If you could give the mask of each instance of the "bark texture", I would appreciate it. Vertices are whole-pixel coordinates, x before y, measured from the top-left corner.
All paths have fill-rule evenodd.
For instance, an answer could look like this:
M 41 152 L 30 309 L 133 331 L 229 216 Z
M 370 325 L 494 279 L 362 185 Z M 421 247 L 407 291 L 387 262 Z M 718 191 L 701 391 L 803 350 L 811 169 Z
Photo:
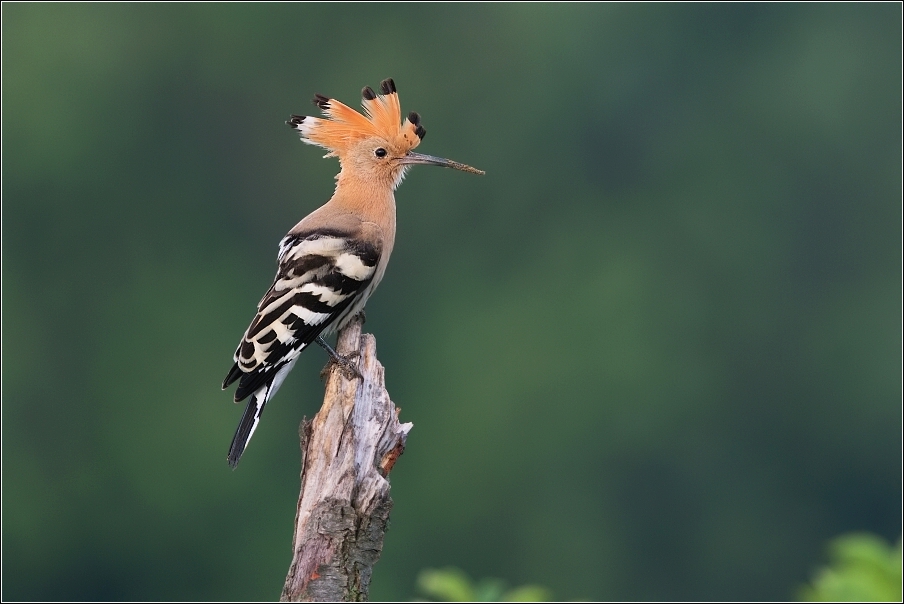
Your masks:
M 355 363 L 362 377 L 352 376 L 334 363 L 328 369 L 323 407 L 313 419 L 303 421 L 300 430 L 302 457 L 301 488 L 296 517 L 292 560 L 280 601 L 366 601 L 373 567 L 380 555 L 392 503 L 387 475 L 404 448 L 412 423 L 400 424 L 396 408 L 385 389 L 383 366 L 377 361 L 375 339 L 371 334 L 362 334 L 362 318 L 356 316 L 338 336 L 337 352 Z

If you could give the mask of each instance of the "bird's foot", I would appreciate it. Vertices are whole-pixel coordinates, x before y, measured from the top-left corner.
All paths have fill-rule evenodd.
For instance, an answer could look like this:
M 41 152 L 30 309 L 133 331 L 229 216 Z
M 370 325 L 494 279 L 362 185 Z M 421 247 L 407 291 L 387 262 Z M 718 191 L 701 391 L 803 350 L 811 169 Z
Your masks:
M 321 379 L 325 379 L 329 374 L 329 372 L 333 365 L 337 365 L 349 380 L 358 378 L 363 380 L 363 376 L 357 368 L 356 364 L 353 360 L 360 356 L 359 351 L 354 351 L 348 355 L 344 356 L 339 354 L 320 337 L 315 340 L 319 345 L 325 349 L 331 358 L 320 373 Z
M 321 379 L 326 379 L 331 369 L 334 365 L 339 367 L 347 379 L 351 380 L 356 378 L 363 379 L 363 376 L 357 368 L 356 364 L 353 360 L 361 355 L 356 351 L 346 356 L 336 355 L 335 357 L 331 356 L 329 360 L 320 373 Z

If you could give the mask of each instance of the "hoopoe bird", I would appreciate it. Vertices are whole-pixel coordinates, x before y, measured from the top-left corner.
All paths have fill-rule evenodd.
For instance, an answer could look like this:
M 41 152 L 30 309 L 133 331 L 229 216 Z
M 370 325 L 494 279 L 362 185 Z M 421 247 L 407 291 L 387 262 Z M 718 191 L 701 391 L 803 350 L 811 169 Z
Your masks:
M 357 373 L 350 361 L 339 356 L 322 338 L 339 330 L 362 309 L 383 277 L 394 245 L 396 226 L 395 191 L 411 165 L 436 165 L 478 174 L 484 172 L 458 162 L 413 152 L 427 133 L 418 114 L 412 111 L 402 123 L 399 99 L 393 79 L 381 81 L 379 96 L 368 86 L 362 90 L 364 115 L 332 98 L 317 94 L 312 102 L 322 110 L 324 118 L 292 115 L 286 123 L 300 135 L 302 142 L 326 148 L 328 157 L 338 157 L 340 168 L 334 193 L 329 201 L 300 221 L 279 243 L 277 277 L 256 308 L 257 312 L 234 353 L 234 363 L 223 383 L 223 390 L 238 380 L 235 403 L 250 397 L 230 446 L 227 461 L 235 469 L 260 420 L 265 405 L 275 395 L 302 351 L 314 341 L 324 348 L 336 362 Z

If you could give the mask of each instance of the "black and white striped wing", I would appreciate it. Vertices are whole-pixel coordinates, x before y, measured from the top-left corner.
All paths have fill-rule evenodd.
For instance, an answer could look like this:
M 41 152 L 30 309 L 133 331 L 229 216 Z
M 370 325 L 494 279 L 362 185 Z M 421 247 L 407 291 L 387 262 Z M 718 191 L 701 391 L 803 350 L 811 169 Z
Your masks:
M 236 467 L 260 420 L 265 405 L 276 392 L 294 364 L 301 351 L 321 334 L 327 334 L 338 328 L 354 313 L 361 309 L 372 290 L 380 251 L 379 246 L 336 232 L 321 231 L 288 235 L 280 244 L 279 267 L 275 281 L 258 306 L 258 312 L 242 339 L 234 356 L 234 363 L 223 384 L 224 389 L 238 379 L 239 385 L 235 394 L 236 403 L 250 397 L 231 444 L 227 458 L 230 467 Z
M 370 291 L 380 253 L 378 246 L 334 232 L 290 234 L 280 243 L 279 266 L 275 281 L 258 306 L 258 311 L 243 337 L 234 356 L 235 364 L 224 381 L 223 388 L 240 379 L 234 401 L 239 402 L 271 381 L 281 369 L 295 360 L 303 349 L 322 333 L 331 334 L 354 312 L 360 309 Z

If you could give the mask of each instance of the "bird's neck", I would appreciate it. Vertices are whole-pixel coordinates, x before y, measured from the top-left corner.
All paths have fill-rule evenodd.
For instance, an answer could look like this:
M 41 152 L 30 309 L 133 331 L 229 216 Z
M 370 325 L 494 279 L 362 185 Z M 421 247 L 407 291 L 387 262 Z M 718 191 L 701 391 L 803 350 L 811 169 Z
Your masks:
M 343 170 L 337 177 L 337 185 L 333 196 L 328 203 L 337 211 L 345 212 L 357 215 L 364 220 L 380 225 L 385 230 L 395 232 L 395 202 L 393 189 L 390 183 L 368 178 L 358 177 Z

